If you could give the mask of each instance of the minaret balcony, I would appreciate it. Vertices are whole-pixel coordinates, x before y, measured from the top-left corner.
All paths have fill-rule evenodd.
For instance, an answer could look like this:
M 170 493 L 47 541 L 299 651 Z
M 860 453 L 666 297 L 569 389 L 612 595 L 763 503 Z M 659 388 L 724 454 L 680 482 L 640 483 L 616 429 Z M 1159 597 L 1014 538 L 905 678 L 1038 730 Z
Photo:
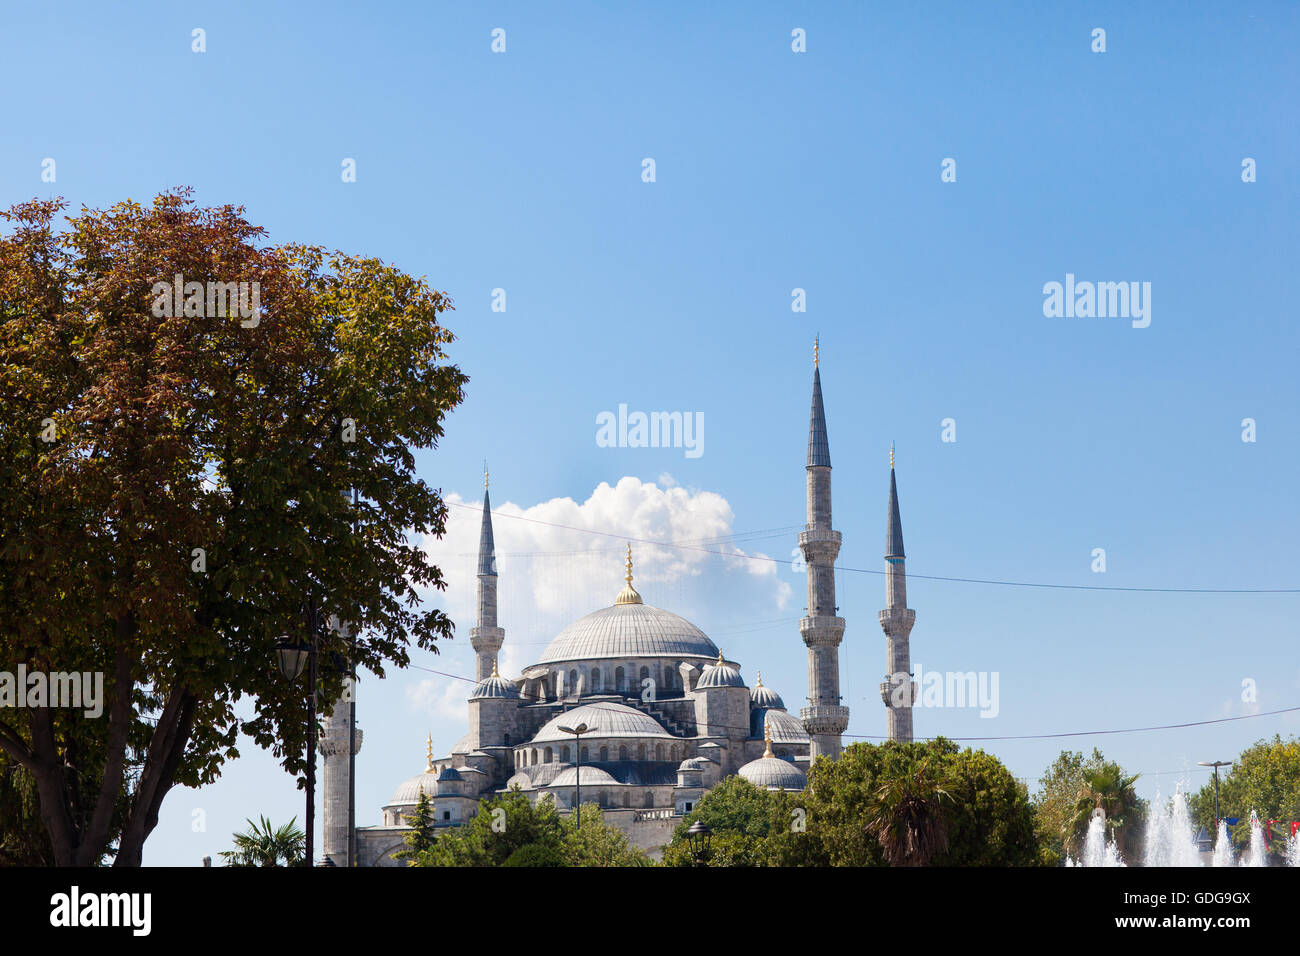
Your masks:
M 913 628 L 915 620 L 915 610 L 908 608 L 888 608 L 878 612 L 879 621 L 883 631 L 888 635 L 894 635 L 907 636 Z
M 841 641 L 846 625 L 845 618 L 821 615 L 804 617 L 800 621 L 800 633 L 806 645 L 816 645 L 823 644 L 838 645 Z
M 849 718 L 849 708 L 841 705 L 815 704 L 809 707 L 802 708 L 800 712 L 801 721 L 806 732 L 810 734 L 841 734 L 847 729 Z
M 798 544 L 801 549 L 807 547 L 822 547 L 833 546 L 837 553 L 842 543 L 841 532 L 828 528 L 826 529 L 809 529 L 798 533 Z
M 904 682 L 900 681 L 895 682 L 887 678 L 880 685 L 880 692 L 882 700 L 886 707 L 914 707 L 918 697 L 918 687 L 915 681 L 908 681 L 907 685 L 909 689 L 896 691 L 896 687 L 902 688 Z

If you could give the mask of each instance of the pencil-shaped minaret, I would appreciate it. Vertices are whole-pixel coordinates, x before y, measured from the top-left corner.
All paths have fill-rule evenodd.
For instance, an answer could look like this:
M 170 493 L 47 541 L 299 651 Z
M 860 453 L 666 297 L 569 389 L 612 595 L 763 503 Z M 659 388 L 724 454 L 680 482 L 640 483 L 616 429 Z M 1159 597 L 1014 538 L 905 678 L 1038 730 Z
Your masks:
M 895 473 L 894 449 L 891 443 L 890 460 L 890 482 L 886 542 L 886 608 L 879 612 L 879 620 L 886 637 L 887 675 L 881 686 L 881 697 L 887 709 L 887 736 L 892 741 L 911 742 L 913 738 L 912 710 L 916 695 L 915 683 L 911 680 L 910 661 L 910 635 L 915 619 L 915 611 L 907 607 L 905 556 Z
M 478 605 L 477 626 L 472 628 L 470 634 L 471 645 L 476 653 L 476 681 L 481 682 L 492 675 L 498 653 L 504 641 L 504 629 L 498 626 L 497 609 L 497 576 L 489 490 L 489 475 L 485 465 L 484 489 L 477 575 L 478 589 Z
M 798 541 L 806 566 L 808 593 L 808 614 L 800 621 L 800 632 L 809 654 L 809 706 L 801 709 L 802 724 L 812 740 L 810 757 L 825 754 L 833 759 L 840 754 L 841 736 L 848 726 L 848 707 L 841 706 L 838 653 L 846 622 L 836 615 L 834 563 L 841 546 L 841 534 L 832 529 L 831 489 L 831 465 L 819 370 L 819 343 L 815 342 L 813 388 L 806 474 L 807 529 L 799 534 Z

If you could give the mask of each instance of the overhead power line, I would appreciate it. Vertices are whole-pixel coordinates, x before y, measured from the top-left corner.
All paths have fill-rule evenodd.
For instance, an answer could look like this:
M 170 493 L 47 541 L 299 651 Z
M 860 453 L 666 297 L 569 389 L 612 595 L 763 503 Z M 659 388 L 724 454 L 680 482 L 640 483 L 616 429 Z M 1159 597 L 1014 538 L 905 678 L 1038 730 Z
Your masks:
M 1300 593 L 1300 587 L 1286 588 L 1176 588 L 1087 585 L 1033 582 L 948 576 L 927 575 L 908 570 L 908 578 L 954 583 L 964 583 L 1011 587 L 1108 592 L 1229 594 L 1285 594 Z M 491 515 L 511 520 L 523 521 L 559 529 L 612 538 L 622 541 L 698 552 L 736 559 L 741 559 L 793 566 L 794 560 L 746 554 L 738 549 L 734 552 L 722 551 L 688 543 L 663 541 L 624 534 L 566 525 L 539 519 L 493 511 Z M 705 542 L 711 541 L 740 540 L 748 536 L 767 536 L 799 530 L 793 526 L 788 528 L 772 529 L 742 533 L 724 538 L 698 539 Z M 883 575 L 887 573 L 882 569 L 858 568 L 836 565 L 834 571 Z M 454 506 L 482 513 L 482 507 L 452 501 Z M 535 556 L 546 554 L 567 555 L 575 552 L 563 551 L 559 552 L 531 552 Z
M 955 742 L 981 742 L 1064 738 L 1083 736 L 1114 735 L 1186 728 L 1225 723 L 1296 712 L 1300 712 L 1300 705 L 1267 712 L 1198 721 L 1130 728 L 1037 734 L 969 737 L 942 737 Z M 452 679 L 474 684 L 479 682 L 473 678 L 411 663 L 411 667 Z M 847 733 L 840 736 L 861 740 L 888 740 L 888 737 Z M 551 701 L 547 698 L 521 693 L 521 699 L 542 703 Z M 725 730 L 751 732 L 751 727 L 723 726 Z M 580 705 L 601 708 L 603 701 Z M 918 742 L 937 739 L 937 737 L 919 738 Z

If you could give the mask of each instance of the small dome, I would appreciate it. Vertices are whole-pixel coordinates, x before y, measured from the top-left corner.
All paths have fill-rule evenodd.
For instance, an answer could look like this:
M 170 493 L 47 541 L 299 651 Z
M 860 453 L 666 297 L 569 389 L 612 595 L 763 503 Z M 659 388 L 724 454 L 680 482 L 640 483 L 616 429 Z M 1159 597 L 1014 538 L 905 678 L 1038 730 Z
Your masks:
M 668 738 L 672 736 L 656 721 L 648 715 L 629 706 L 612 702 L 599 702 L 580 706 L 559 714 L 546 723 L 538 732 L 531 743 L 543 743 L 556 741 L 573 742 L 574 736 L 558 728 L 562 726 L 575 728 L 584 723 L 593 729 L 589 737 L 585 734 L 583 739 L 600 739 L 624 737 L 661 737 Z
M 599 768 L 591 766 L 581 766 L 580 781 L 582 786 L 616 785 L 620 782 L 607 772 Z M 579 775 L 579 767 L 569 767 L 556 776 L 548 786 L 553 787 L 572 787 L 578 785 Z
M 443 769 L 436 779 L 439 781 L 459 781 L 464 780 L 462 776 L 455 768 L 448 767 Z
M 719 652 L 717 661 L 704 669 L 703 675 L 697 685 L 697 689 L 703 689 L 721 687 L 745 687 L 744 682 L 740 675 L 739 670 L 724 661 L 721 652 Z
M 471 695 L 471 700 L 490 698 L 496 699 L 507 698 L 515 699 L 519 698 L 519 691 L 512 682 L 500 676 L 497 669 L 497 663 L 494 659 L 492 675 L 477 684 Z
M 763 737 L 765 724 L 770 732 L 772 741 L 778 744 L 788 744 L 805 745 L 811 743 L 810 738 L 799 719 L 780 709 L 757 709 L 752 710 L 751 731 L 753 737 Z
M 694 757 L 682 761 L 678 769 L 679 771 L 701 771 L 705 770 L 710 762 L 702 758 Z
M 528 774 L 522 771 L 513 775 L 507 780 L 506 787 L 507 791 L 517 786 L 521 790 L 528 790 L 533 789 L 532 781 Z
M 415 806 L 418 802 L 421 789 L 431 801 L 437 794 L 437 776 L 426 772 L 411 778 L 400 785 L 394 792 L 386 806 Z
M 754 707 L 775 709 L 785 711 L 785 706 L 783 700 L 777 692 L 765 686 L 762 681 L 761 670 L 756 674 L 756 683 L 751 692 L 751 701 Z
M 769 790 L 801 791 L 806 787 L 807 781 L 805 774 L 789 761 L 771 756 L 765 756 L 743 765 L 737 773 L 755 786 Z

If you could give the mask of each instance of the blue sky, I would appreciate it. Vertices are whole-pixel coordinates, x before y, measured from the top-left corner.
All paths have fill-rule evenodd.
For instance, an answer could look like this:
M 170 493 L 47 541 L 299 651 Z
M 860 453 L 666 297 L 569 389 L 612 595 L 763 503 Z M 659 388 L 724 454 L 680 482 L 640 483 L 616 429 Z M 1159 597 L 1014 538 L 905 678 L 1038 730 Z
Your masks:
M 492 462 L 494 505 L 539 520 L 568 512 L 588 531 L 683 540 L 682 515 L 708 512 L 701 529 L 770 533 L 736 545 L 787 561 L 802 521 L 812 336 L 819 332 L 843 567 L 881 570 L 890 440 L 894 440 L 910 573 L 1095 587 L 1300 588 L 1295 297 L 1300 130 L 1295 124 L 1300 8 L 1283 4 L 716 4 L 6 4 L 0 19 L 0 60 L 6 64 L 0 143 L 0 202 L 55 195 L 96 207 L 189 184 L 203 203 L 241 203 L 274 241 L 309 241 L 386 259 L 452 295 L 453 358 L 471 378 L 441 448 L 420 455 L 420 475 L 459 500 L 478 501 L 483 459 Z M 1300 705 L 1296 594 L 1172 594 L 1028 589 L 912 579 L 913 662 L 928 670 L 999 671 L 1000 716 L 953 709 L 917 712 L 918 735 L 1008 736 L 1179 723 Z M 675 568 L 665 546 L 647 568 L 646 600 L 690 617 L 797 709 L 806 691 L 802 576 L 786 567 L 702 556 Z M 533 659 L 557 626 L 611 600 L 620 576 L 618 540 L 500 518 L 497 542 L 523 550 L 604 549 L 592 560 L 502 555 L 502 620 L 518 666 Z M 465 729 L 455 681 L 415 671 L 361 684 L 358 822 L 371 824 L 396 784 L 421 769 L 426 731 L 444 751 Z M 225 847 L 246 816 L 302 814 L 292 781 L 250 745 L 216 786 L 170 794 L 145 862 L 191 865 Z M 1102 749 L 1165 793 L 1195 760 L 1230 758 L 1259 737 L 1300 728 L 1297 714 L 1158 733 L 984 743 L 1031 784 L 1062 747 Z M 844 692 L 854 735 L 883 735 L 881 576 L 841 571 Z M 1043 317 L 1043 284 L 1078 279 L 1151 282 L 1151 323 Z M 597 447 L 595 417 L 618 407 L 702 413 L 705 451 Z M 472 675 L 467 636 L 472 577 L 460 573 L 440 601 L 457 615 L 458 640 L 421 666 Z M 625 476 L 637 479 L 628 499 L 584 503 Z M 554 584 L 543 597 L 523 577 L 544 565 Z M 1241 703 L 1242 680 L 1257 681 L 1258 703 Z M 791 52 L 792 29 L 806 30 L 807 53 Z M 940 182 L 941 161 L 955 159 L 957 182 Z M 1106 549 L 1107 572 L 1091 572 L 1093 548 Z M 491 52 L 491 30 L 506 30 L 506 53 Z M 343 159 L 356 159 L 357 182 L 341 182 Z M 957 442 L 941 442 L 942 419 L 955 419 Z M 191 52 L 193 28 L 206 30 L 206 53 Z M 1242 419 L 1257 421 L 1257 442 L 1242 442 Z M 1106 53 L 1090 51 L 1095 27 L 1106 29 Z M 1243 158 L 1256 160 L 1257 182 L 1242 183 Z M 792 312 L 792 289 L 806 290 L 807 312 Z M 41 181 L 43 159 L 56 160 L 57 182 Z M 641 181 L 645 157 L 656 160 L 656 182 Z M 496 288 L 506 289 L 506 312 L 490 309 Z

